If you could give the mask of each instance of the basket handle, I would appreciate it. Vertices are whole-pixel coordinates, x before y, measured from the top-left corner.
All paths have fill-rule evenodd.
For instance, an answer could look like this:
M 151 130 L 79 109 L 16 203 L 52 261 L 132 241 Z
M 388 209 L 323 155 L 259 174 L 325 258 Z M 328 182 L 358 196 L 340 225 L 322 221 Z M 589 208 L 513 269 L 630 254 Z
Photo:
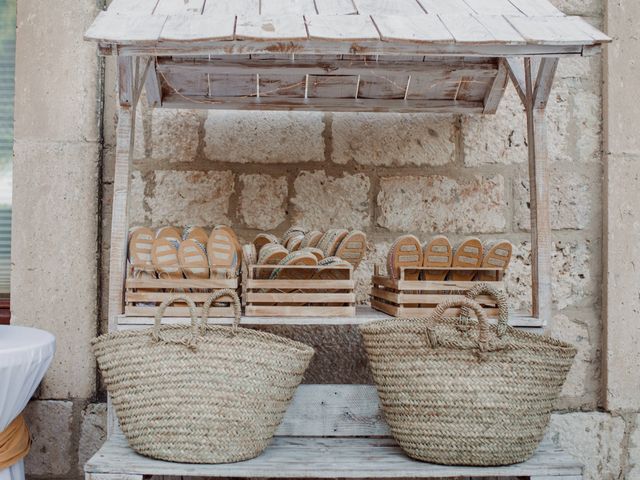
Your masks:
M 235 290 L 229 289 L 224 289 L 213 292 L 207 299 L 202 308 L 202 314 L 200 326 L 200 335 L 204 334 L 207 326 L 207 320 L 210 308 L 214 301 L 225 296 L 230 296 L 232 299 L 232 304 L 234 315 L 234 319 L 232 327 L 232 331 L 235 335 L 239 324 L 241 315 L 241 307 L 240 300 Z
M 197 334 L 197 319 L 196 306 L 192 299 L 185 295 L 178 294 L 171 297 L 161 303 L 156 312 L 154 326 L 151 333 L 154 341 L 160 341 L 172 343 L 178 343 L 185 344 L 192 347 Z M 191 328 L 192 334 L 191 339 L 173 340 L 168 340 L 161 335 L 161 321 L 167 307 L 178 301 L 183 301 L 187 303 L 188 308 L 191 320 Z
M 451 308 L 461 308 L 469 310 L 473 310 L 477 317 L 478 321 L 478 343 L 481 348 L 486 345 L 488 340 L 489 324 L 485 313 L 481 305 L 469 298 L 452 298 L 454 299 L 444 301 L 438 305 L 428 320 L 434 321 L 441 320 L 447 310 Z M 427 337 L 432 347 L 435 348 L 440 344 L 433 330 L 427 327 Z
M 509 317 L 509 310 L 507 297 L 504 291 L 498 289 L 486 283 L 479 283 L 467 292 L 466 297 L 473 300 L 480 295 L 489 295 L 496 300 L 498 307 L 498 313 L 497 334 L 500 338 L 506 333 Z M 467 308 L 463 308 L 462 315 L 468 317 L 470 312 Z

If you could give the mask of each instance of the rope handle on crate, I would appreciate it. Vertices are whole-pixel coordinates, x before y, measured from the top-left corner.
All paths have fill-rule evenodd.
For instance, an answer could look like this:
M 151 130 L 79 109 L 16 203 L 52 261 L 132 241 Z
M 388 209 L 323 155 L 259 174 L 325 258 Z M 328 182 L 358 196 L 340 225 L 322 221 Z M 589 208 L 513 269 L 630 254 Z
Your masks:
M 486 283 L 479 283 L 467 292 L 466 297 L 469 299 L 475 300 L 480 295 L 489 295 L 496 300 L 498 307 L 498 314 L 497 333 L 498 337 L 502 337 L 506 332 L 508 326 L 509 314 L 508 300 L 505 292 L 494 287 Z M 467 308 L 463 308 L 461 312 L 463 317 L 469 317 L 470 312 Z
M 157 342 L 183 344 L 191 348 L 195 347 L 197 339 L 197 317 L 196 306 L 192 299 L 185 295 L 178 294 L 171 297 L 161 303 L 156 312 L 154 326 L 151 332 L 152 339 Z M 161 321 L 167 307 L 178 301 L 183 301 L 187 303 L 188 308 L 191 320 L 191 337 L 174 340 L 163 337 L 161 333 Z
M 451 308 L 464 308 L 468 311 L 471 310 L 476 314 L 478 321 L 477 325 L 478 331 L 478 345 L 482 351 L 486 348 L 488 341 L 489 323 L 482 306 L 473 300 L 468 298 L 452 298 L 454 299 L 444 301 L 438 305 L 429 318 L 430 321 L 437 321 L 442 319 L 446 311 Z M 437 348 L 440 344 L 435 331 L 431 328 L 427 327 L 426 331 L 428 340 L 432 348 Z
M 234 321 L 232 327 L 232 334 L 236 333 L 240 322 L 241 314 L 241 305 L 240 300 L 235 290 L 229 289 L 223 289 L 215 292 L 210 295 L 205 302 L 202 308 L 202 315 L 200 325 L 200 335 L 204 334 L 206 329 L 208 316 L 211 305 L 218 299 L 225 296 L 230 296 L 232 300 L 231 302 L 234 314 Z

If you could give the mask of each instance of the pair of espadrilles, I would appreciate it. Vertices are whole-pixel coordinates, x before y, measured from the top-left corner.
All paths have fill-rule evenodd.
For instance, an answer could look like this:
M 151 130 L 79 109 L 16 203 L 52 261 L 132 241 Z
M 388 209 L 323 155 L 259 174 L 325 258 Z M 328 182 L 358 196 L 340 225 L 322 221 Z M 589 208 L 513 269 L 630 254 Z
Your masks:
M 287 230 L 280 239 L 273 234 L 265 233 L 258 234 L 252 244 L 244 245 L 242 249 L 244 260 L 247 264 L 291 266 L 301 265 L 312 266 L 352 265 L 355 270 L 362 260 L 366 251 L 366 235 L 362 232 L 357 230 L 351 231 L 344 229 L 331 229 L 325 232 L 305 229 L 304 227 L 294 226 Z M 258 277 L 265 278 L 309 279 L 314 278 L 329 279 L 329 269 L 301 269 L 297 270 L 276 268 L 258 270 Z
M 188 226 L 181 230 L 175 227 L 163 227 L 155 231 L 146 227 L 137 227 L 130 231 L 128 257 L 135 276 L 142 278 L 156 278 L 176 280 L 185 278 L 194 279 L 225 278 L 229 271 L 237 273 L 241 256 L 240 244 L 234 231 L 229 226 L 216 226 L 209 234 L 204 228 L 196 226 Z
M 439 235 L 422 245 L 415 235 L 403 235 L 392 244 L 387 257 L 387 270 L 392 278 L 400 278 L 400 267 L 428 267 L 434 269 L 426 271 L 413 270 L 405 270 L 405 279 L 410 280 L 417 280 L 440 281 L 444 280 L 459 281 L 497 281 L 497 272 L 493 271 L 459 270 L 450 270 L 454 268 L 489 268 L 506 270 L 510 262 L 513 248 L 511 243 L 505 240 L 491 241 L 484 244 L 478 239 L 474 237 L 468 237 L 454 247 L 446 236 Z

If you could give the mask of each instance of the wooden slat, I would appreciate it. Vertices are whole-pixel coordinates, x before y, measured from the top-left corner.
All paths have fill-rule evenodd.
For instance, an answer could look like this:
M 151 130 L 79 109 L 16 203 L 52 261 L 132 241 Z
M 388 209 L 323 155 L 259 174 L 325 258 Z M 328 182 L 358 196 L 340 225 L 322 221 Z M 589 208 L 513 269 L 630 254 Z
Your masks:
M 330 317 L 355 316 L 356 311 L 354 306 L 277 306 L 255 305 L 247 305 L 245 308 L 245 315 L 249 317 L 255 316 L 258 317 L 286 317 L 290 316 L 297 317 Z
M 535 88 L 533 94 L 534 108 L 542 109 L 546 108 L 555 75 L 559 61 L 557 58 L 550 58 L 546 57 L 541 60 L 534 79 L 536 77 Z
M 416 0 L 354 0 L 355 5 L 359 14 L 362 15 L 392 15 L 405 16 L 424 15 L 425 12 Z
M 527 42 L 537 44 L 545 44 L 562 45 L 579 44 L 583 45 L 596 43 L 593 37 L 578 26 L 580 24 L 572 17 L 508 17 L 508 20 Z
M 235 15 L 211 15 L 207 16 L 199 15 L 193 15 L 189 16 L 183 15 L 173 15 L 169 16 L 161 32 L 160 37 L 160 41 L 207 41 L 230 40 L 234 39 Z
M 250 17 L 253 16 L 258 16 L 260 11 L 260 0 L 235 0 L 231 1 L 227 0 L 206 0 L 203 15 L 208 16 L 229 15 L 237 15 Z
M 131 292 L 126 290 L 125 295 L 125 300 L 127 303 L 144 302 L 161 302 L 168 299 L 173 296 L 176 292 L 140 291 Z M 197 303 L 203 303 L 211 296 L 213 292 L 197 292 L 189 291 L 187 293 L 190 299 Z M 230 296 L 223 297 L 215 301 L 217 302 L 228 302 L 232 300 Z
M 381 15 L 373 15 L 372 18 L 380 34 L 381 40 L 391 42 L 395 41 L 402 42 L 452 43 L 454 39 L 452 35 L 442 22 L 438 16 L 434 14 L 426 15 L 423 14 L 410 17 Z
M 519 44 L 526 44 L 525 40 L 503 16 L 477 15 L 474 18 L 485 27 L 491 34 L 496 42 L 510 44 L 514 45 Z
M 357 41 L 376 40 L 380 39 L 377 29 L 369 16 L 355 15 L 334 16 L 326 15 L 311 15 L 305 17 L 306 22 L 309 34 L 309 38 L 327 40 Z
M 242 40 L 242 39 L 265 40 L 303 40 L 307 38 L 307 31 L 305 27 L 304 17 L 301 15 L 281 15 L 274 17 L 268 17 L 258 16 L 252 17 L 238 16 L 236 23 L 236 38 Z
M 260 15 L 269 17 L 272 16 L 278 16 L 283 14 L 298 15 L 311 15 L 317 13 L 315 6 L 314 0 L 261 0 L 260 5 Z
M 138 44 L 153 43 L 157 42 L 167 17 L 160 15 L 127 15 L 111 13 L 111 11 L 106 11 L 99 14 L 85 34 L 85 39 L 103 42 L 113 42 L 121 44 L 134 43 Z
M 317 13 L 323 15 L 352 15 L 357 13 L 357 11 L 352 0 L 315 0 L 315 4 Z
M 510 0 L 511 3 L 527 16 L 531 17 L 544 16 L 563 16 L 565 15 L 547 0 Z
M 200 464 L 184 464 L 157 460 L 136 454 L 128 445 L 124 437 L 119 434 L 110 439 L 85 466 L 85 472 L 109 472 L 113 474 L 132 474 L 206 477 L 329 478 L 390 478 L 491 477 L 582 476 L 582 467 L 578 462 L 548 440 L 543 441 L 530 460 L 515 465 L 494 467 L 470 467 L 435 465 L 410 459 L 391 438 L 362 438 L 276 437 L 262 455 L 247 461 L 216 465 Z
M 591 37 L 595 42 L 610 43 L 613 39 L 601 31 L 592 25 L 584 19 L 580 17 L 567 17 L 577 28 L 585 33 Z
M 430 14 L 469 14 L 476 13 L 462 0 L 418 0 L 418 1 L 426 12 Z
M 158 279 L 145 279 L 127 278 L 125 285 L 127 289 L 207 289 L 238 288 L 238 279 L 182 279 L 178 280 Z
M 156 62 L 155 58 L 154 58 L 147 73 L 145 80 L 145 90 L 147 95 L 147 99 L 149 106 L 153 107 L 157 107 L 161 106 L 162 100 L 162 94 L 160 86 L 160 80 L 156 68 L 155 62 Z
M 159 0 L 155 8 L 154 13 L 156 15 L 202 15 L 205 0 Z
M 157 311 L 157 307 L 125 306 L 125 314 L 128 316 L 142 316 L 153 317 Z M 190 314 L 188 307 L 169 307 L 165 310 L 164 317 L 178 317 L 185 318 Z M 233 316 L 233 308 L 229 306 L 230 307 L 211 307 L 209 314 L 210 317 L 218 317 L 229 318 Z M 195 310 L 197 318 L 202 317 L 202 308 L 198 307 Z
M 108 7 L 108 13 L 115 13 L 127 15 L 152 15 L 156 6 L 159 0 L 138 0 L 134 1 L 130 0 L 113 0 Z
M 525 79 L 524 66 L 521 58 L 506 58 L 505 62 L 508 69 L 509 75 L 515 88 L 517 93 L 522 101 L 523 105 L 526 104 L 526 90 Z
M 521 16 L 524 14 L 508 0 L 464 0 L 470 8 L 472 8 L 476 14 L 484 16 L 503 15 Z
M 267 280 L 248 278 L 242 283 L 248 289 L 291 289 L 306 290 L 349 289 L 354 288 L 355 284 L 354 280 Z
M 247 292 L 245 298 L 248 303 L 274 303 L 276 302 L 283 303 L 355 303 L 356 299 L 354 293 L 265 293 Z
M 507 66 L 506 66 L 504 61 L 500 61 L 498 72 L 491 87 L 487 92 L 484 102 L 484 109 L 483 113 L 488 114 L 492 114 L 496 113 L 500 102 L 504 95 L 509 79 Z
M 439 15 L 442 21 L 453 36 L 456 42 L 460 43 L 483 44 L 481 43 L 504 44 L 524 44 L 525 42 L 521 35 L 501 16 L 452 15 Z

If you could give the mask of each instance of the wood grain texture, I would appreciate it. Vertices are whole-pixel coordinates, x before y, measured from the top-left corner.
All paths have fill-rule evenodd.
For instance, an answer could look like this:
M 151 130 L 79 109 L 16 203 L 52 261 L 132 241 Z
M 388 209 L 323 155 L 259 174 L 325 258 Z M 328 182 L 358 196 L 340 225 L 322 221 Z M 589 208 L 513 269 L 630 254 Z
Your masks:
M 397 41 L 405 41 L 431 43 L 452 43 L 454 40 L 453 36 L 445 26 L 437 15 L 433 14 L 425 15 L 418 15 L 411 17 L 407 17 L 395 15 L 380 15 L 376 14 L 372 18 L 380 34 L 381 40 L 390 42 Z
M 305 18 L 309 34 L 309 38 L 333 41 L 339 40 L 346 41 L 355 41 L 380 40 L 379 34 L 373 22 L 369 16 L 355 15 L 330 16 L 328 15 L 307 15 Z
M 555 7 L 552 3 L 547 0 L 509 0 L 517 9 L 524 13 L 524 15 L 531 17 L 542 16 L 565 16 L 562 12 Z
M 315 4 L 317 13 L 323 15 L 350 15 L 357 14 L 357 10 L 352 0 L 315 0 Z
M 260 15 L 260 0 L 235 0 L 231 1 L 227 0 L 207 0 L 203 12 L 203 16 L 233 15 L 246 16 L 250 17 Z
M 154 10 L 154 15 L 177 15 L 198 16 L 202 14 L 203 8 L 206 0 L 159 0 Z
M 180 42 L 199 41 L 208 41 L 231 40 L 234 38 L 235 23 L 235 15 L 224 14 L 224 15 L 207 16 L 199 15 L 195 16 L 179 15 L 175 15 L 169 16 L 161 32 L 160 37 L 160 41 L 176 41 Z
M 300 15 L 315 14 L 317 13 L 314 0 L 261 0 L 260 5 L 260 14 L 264 16 L 277 16 L 285 14 L 290 15 Z
M 416 0 L 354 0 L 355 5 L 359 14 L 362 15 L 401 15 L 407 17 L 411 17 L 415 15 L 424 15 L 425 11 Z
M 590 34 L 585 32 L 580 23 L 574 17 L 558 16 L 552 17 L 508 17 L 508 20 L 513 26 L 528 43 L 537 44 L 541 44 L 568 45 L 572 44 L 579 45 L 587 45 L 594 44 L 599 42 Z
M 257 16 L 238 16 L 236 22 L 236 38 L 240 40 L 267 40 L 271 39 L 284 40 L 303 40 L 307 38 L 307 32 L 303 15 L 297 14 L 290 15 L 288 14 L 273 17 Z

